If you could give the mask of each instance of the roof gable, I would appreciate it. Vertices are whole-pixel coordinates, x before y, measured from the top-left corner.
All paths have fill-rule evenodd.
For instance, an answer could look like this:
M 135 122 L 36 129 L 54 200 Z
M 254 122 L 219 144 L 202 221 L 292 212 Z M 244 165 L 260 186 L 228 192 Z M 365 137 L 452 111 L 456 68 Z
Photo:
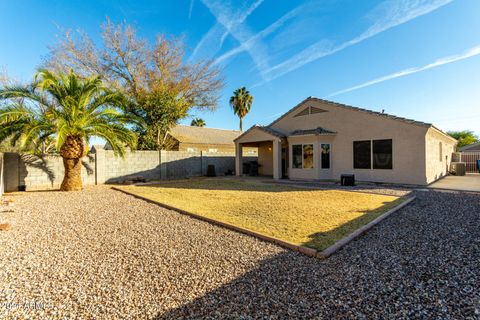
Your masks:
M 426 127 L 431 127 L 432 124 L 405 118 L 392 115 L 384 113 L 361 108 L 347 105 L 327 100 L 317 98 L 313 97 L 309 97 L 298 104 L 281 116 L 267 126 L 270 127 L 302 107 L 310 101 L 315 101 L 327 104 L 336 107 L 338 107 L 354 111 L 362 112 L 392 120 L 401 121 L 409 124 Z M 327 111 L 320 108 L 313 107 L 320 110 Z M 323 111 L 311 112 L 314 113 L 320 113 Z
M 247 135 L 254 130 L 259 130 L 273 137 L 274 138 L 284 138 L 285 136 L 281 133 L 269 127 L 261 126 L 257 124 L 251 127 L 246 131 L 237 137 L 234 141 L 236 141 Z
M 328 111 L 317 107 L 309 106 L 303 110 L 296 114 L 294 117 L 304 116 L 312 114 L 316 114 L 321 113 L 328 112 Z

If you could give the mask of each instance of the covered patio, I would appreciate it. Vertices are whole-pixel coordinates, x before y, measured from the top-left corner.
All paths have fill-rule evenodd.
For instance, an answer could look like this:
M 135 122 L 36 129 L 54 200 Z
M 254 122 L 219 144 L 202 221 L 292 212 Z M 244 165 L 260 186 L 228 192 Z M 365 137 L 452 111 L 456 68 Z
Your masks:
M 243 153 L 243 147 L 254 147 L 258 148 L 258 174 L 261 176 L 269 176 L 278 179 L 288 176 L 288 146 L 286 138 L 283 134 L 274 130 L 259 126 L 254 126 L 235 139 L 236 149 L 235 171 L 237 176 L 241 176 L 244 174 L 243 169 L 244 164 Z

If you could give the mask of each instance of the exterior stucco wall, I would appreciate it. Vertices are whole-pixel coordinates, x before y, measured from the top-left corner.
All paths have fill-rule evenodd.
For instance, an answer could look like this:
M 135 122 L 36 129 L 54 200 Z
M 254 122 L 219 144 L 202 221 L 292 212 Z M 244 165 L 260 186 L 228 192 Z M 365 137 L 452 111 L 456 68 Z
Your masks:
M 321 127 L 337 132 L 335 136 L 329 137 L 331 145 L 331 168 L 329 178 L 321 172 L 318 166 L 320 157 L 319 149 L 320 139 L 326 139 L 326 136 L 307 137 L 297 138 L 289 137 L 289 156 L 291 161 L 291 145 L 295 139 L 300 142 L 314 142 L 314 154 L 316 169 L 292 169 L 290 160 L 290 179 L 340 179 L 340 175 L 344 173 L 354 173 L 358 181 L 368 181 L 390 183 L 415 184 L 423 185 L 427 184 L 425 156 L 425 138 L 427 127 L 386 118 L 366 112 L 349 109 L 318 101 L 307 101 L 303 106 L 276 122 L 270 127 L 287 135 L 295 130 L 302 129 L 313 129 Z M 379 139 L 393 139 L 393 169 L 389 170 L 383 169 L 353 169 L 353 141 Z M 328 111 L 319 113 L 296 117 L 294 116 L 308 106 L 313 106 Z
M 439 179 L 447 174 L 452 158 L 452 153 L 455 152 L 456 141 L 447 137 L 434 128 L 430 128 L 427 132 L 425 139 L 426 151 L 426 173 L 427 183 L 431 183 Z M 441 152 L 440 149 L 440 143 L 441 145 Z
M 259 175 L 270 176 L 274 175 L 273 174 L 273 147 L 271 142 L 260 142 L 258 148 L 258 162 L 260 166 L 259 167 Z

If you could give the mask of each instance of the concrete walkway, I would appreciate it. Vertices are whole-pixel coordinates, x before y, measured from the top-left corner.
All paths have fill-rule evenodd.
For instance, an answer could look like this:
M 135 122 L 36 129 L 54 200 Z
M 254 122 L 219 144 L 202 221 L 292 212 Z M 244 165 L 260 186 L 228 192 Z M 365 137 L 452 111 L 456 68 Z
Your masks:
M 429 188 L 438 189 L 443 189 L 463 191 L 469 191 L 480 192 L 480 174 L 472 174 L 474 173 L 463 176 L 447 176 L 436 182 L 430 185 Z

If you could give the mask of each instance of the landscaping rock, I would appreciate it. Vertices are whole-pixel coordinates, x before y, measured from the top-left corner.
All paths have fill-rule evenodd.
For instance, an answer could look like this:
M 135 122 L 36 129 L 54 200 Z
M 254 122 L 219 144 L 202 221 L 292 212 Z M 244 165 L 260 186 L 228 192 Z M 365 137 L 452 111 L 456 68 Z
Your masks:
M 425 318 L 448 319 L 478 319 L 480 315 L 480 269 L 480 194 L 449 194 L 437 192 L 417 192 L 417 199 L 326 260 L 320 260 L 188 217 L 104 187 L 93 187 L 80 192 L 24 193 L 16 199 L 16 213 L 5 216 L 16 228 L 0 235 L 0 318 L 34 318 L 173 319 L 232 318 L 255 319 L 416 319 Z

